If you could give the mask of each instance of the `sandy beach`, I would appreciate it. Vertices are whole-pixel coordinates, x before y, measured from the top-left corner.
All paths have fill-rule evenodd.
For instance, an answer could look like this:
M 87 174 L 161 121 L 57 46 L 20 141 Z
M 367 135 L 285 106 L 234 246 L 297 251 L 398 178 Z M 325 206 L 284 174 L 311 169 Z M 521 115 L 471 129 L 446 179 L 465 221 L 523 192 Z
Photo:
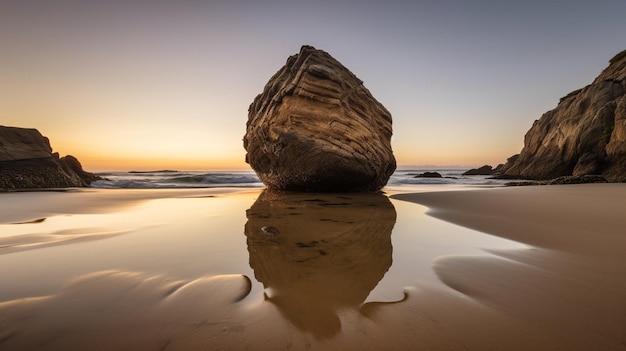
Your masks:
M 223 350 L 383 350 L 626 350 L 626 280 L 624 199 L 626 186 L 622 184 L 585 185 L 451 190 L 435 186 L 416 193 L 354 194 L 276 193 L 254 189 L 108 190 L 93 189 L 0 194 L 0 350 L 195 350 L 200 349 Z
M 517 251 L 499 250 L 490 252 L 500 257 L 441 257 L 434 262 L 434 269 L 445 284 L 483 305 L 498 311 L 529 328 L 525 337 L 538 342 L 532 349 L 609 350 L 626 349 L 626 304 L 623 299 L 626 294 L 626 261 L 623 256 L 626 251 L 626 219 L 623 215 L 626 192 L 626 184 L 586 184 L 576 185 L 523 187 L 462 192 L 428 193 L 396 195 L 396 198 L 419 203 L 428 206 L 430 215 L 453 223 L 530 245 L 530 249 Z M 513 344 L 505 348 L 524 349 L 520 344 Z

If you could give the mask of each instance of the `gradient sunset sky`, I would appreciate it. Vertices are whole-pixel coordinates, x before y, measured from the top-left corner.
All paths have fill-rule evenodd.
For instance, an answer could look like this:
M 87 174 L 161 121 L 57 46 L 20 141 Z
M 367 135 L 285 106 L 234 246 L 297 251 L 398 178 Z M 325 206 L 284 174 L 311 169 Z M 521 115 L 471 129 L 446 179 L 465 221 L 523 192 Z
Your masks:
M 77 156 L 87 170 L 206 169 L 245 169 L 243 139 L 249 105 L 274 73 L 305 43 L 328 52 L 364 81 L 365 86 L 393 114 L 394 132 L 392 143 L 399 165 L 455 165 L 472 167 L 500 163 L 521 150 L 524 135 L 534 120 L 557 105 L 559 98 L 590 83 L 617 53 L 626 49 L 626 0 L 567 1 L 563 0 L 500 0 L 364 1 L 318 0 L 300 1 L 102 0 L 0 0 L 0 125 L 36 128 L 51 140 L 54 151 Z

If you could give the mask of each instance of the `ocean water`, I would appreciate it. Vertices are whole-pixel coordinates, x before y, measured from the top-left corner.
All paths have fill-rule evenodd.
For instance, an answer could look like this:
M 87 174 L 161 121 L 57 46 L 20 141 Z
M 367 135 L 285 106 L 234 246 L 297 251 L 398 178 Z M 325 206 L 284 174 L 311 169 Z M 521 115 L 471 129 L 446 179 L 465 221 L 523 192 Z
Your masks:
M 105 179 L 91 183 L 93 188 L 126 188 L 130 189 L 179 188 L 202 188 L 225 187 L 248 188 L 260 188 L 265 187 L 253 171 L 189 171 L 162 170 L 143 172 L 134 171 L 126 172 L 106 172 L 97 174 Z M 394 173 L 389 180 L 387 187 L 406 189 L 416 186 L 433 185 L 460 185 L 495 186 L 504 185 L 505 180 L 490 179 L 486 176 L 463 176 L 466 168 L 427 169 L 413 168 L 400 168 Z M 443 178 L 416 178 L 415 176 L 425 172 L 439 172 Z
M 199 188 L 222 187 L 241 187 L 245 188 L 264 187 L 253 171 L 187 171 L 162 170 L 158 171 L 139 172 L 137 171 L 123 172 L 110 172 L 96 173 L 105 179 L 92 182 L 92 187 L 99 188 L 120 188 L 139 189 L 144 188 L 148 189 L 155 188 Z

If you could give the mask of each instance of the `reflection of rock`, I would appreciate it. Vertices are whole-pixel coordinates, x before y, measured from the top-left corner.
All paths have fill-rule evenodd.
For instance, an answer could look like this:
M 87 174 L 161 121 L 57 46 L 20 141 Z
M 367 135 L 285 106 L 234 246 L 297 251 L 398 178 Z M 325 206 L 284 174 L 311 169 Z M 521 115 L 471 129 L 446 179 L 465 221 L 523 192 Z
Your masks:
M 337 312 L 341 307 L 360 308 L 370 292 L 384 276 L 392 262 L 392 247 L 390 235 L 396 219 L 395 209 L 386 196 L 371 193 L 337 194 L 290 193 L 264 191 L 247 213 L 248 222 L 245 227 L 251 266 L 254 270 L 256 279 L 267 289 L 269 298 L 294 325 L 319 337 L 330 337 L 340 330 L 341 326 Z

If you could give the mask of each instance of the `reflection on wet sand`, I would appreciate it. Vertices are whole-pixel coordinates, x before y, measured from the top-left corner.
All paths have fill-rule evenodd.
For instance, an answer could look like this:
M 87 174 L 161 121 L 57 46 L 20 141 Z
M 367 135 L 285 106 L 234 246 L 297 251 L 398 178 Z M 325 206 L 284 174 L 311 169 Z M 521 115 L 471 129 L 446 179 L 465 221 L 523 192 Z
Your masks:
M 0 255 L 29 250 L 40 249 L 46 247 L 84 242 L 94 240 L 100 240 L 120 235 L 126 234 L 131 232 L 131 230 L 108 230 L 105 228 L 89 227 L 91 228 L 82 228 L 61 230 L 48 233 L 37 233 L 27 234 L 5 237 L 0 237 Z
M 248 221 L 245 226 L 250 262 L 256 278 L 266 288 L 266 300 L 274 304 L 287 319 L 297 327 L 320 338 L 329 338 L 341 331 L 341 323 L 338 313 L 343 309 L 359 309 L 363 314 L 367 307 L 363 303 L 371 291 L 383 277 L 392 264 L 391 233 L 396 220 L 396 210 L 385 195 L 370 193 L 346 194 L 326 194 L 274 192 L 265 190 L 247 212 Z
M 28 203 L 51 194 L 28 194 L 0 205 L 0 235 L 15 243 L 19 235 L 38 234 L 66 237 L 128 229 L 127 235 L 106 236 L 99 240 L 77 240 L 0 255 L 0 351 L 27 350 L 395 350 L 576 349 L 582 341 L 588 350 L 595 344 L 619 349 L 620 311 L 608 309 L 621 306 L 617 259 L 595 267 L 605 272 L 587 271 L 587 261 L 538 250 L 520 251 L 518 244 L 429 218 L 422 206 L 370 194 L 285 194 L 250 192 L 206 198 L 210 193 L 172 193 L 174 197 L 146 201 L 159 194 L 149 191 L 137 203 L 131 194 L 104 192 L 54 193 L 62 196 L 36 211 L 29 210 Z M 603 294 L 600 306 L 589 292 L 596 289 L 597 278 L 606 275 L 614 294 Z M 564 264 L 583 275 L 574 281 L 555 275 L 555 267 Z M 483 247 L 501 257 L 479 258 L 486 255 Z M 36 224 L 9 224 L 48 218 Z M 478 217 L 496 210 L 478 212 Z M 577 317 L 562 319 L 563 313 Z M 502 233 L 516 233 L 509 228 Z M 616 248 L 614 240 L 607 247 Z

